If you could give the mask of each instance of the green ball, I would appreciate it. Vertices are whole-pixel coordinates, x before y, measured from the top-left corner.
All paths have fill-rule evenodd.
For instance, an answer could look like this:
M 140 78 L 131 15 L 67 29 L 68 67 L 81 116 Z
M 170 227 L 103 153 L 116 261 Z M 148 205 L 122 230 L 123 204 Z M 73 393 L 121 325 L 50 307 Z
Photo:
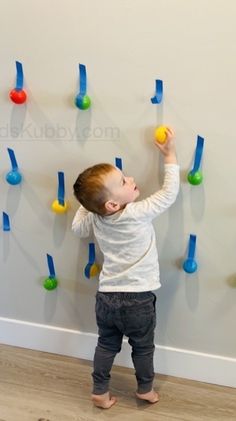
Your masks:
M 91 101 L 88 95 L 84 95 L 82 98 L 80 95 L 77 95 L 75 99 L 75 104 L 79 109 L 84 110 L 88 109 L 90 107 L 91 103 Z
M 43 283 L 44 288 L 48 290 L 52 290 L 56 288 L 58 284 L 58 282 L 56 278 L 52 277 L 49 277 L 44 280 L 44 285 Z
M 188 177 L 188 182 L 193 185 L 197 185 L 201 184 L 202 180 L 203 180 L 203 176 L 201 172 L 200 171 L 194 172 L 196 173 L 189 172 Z

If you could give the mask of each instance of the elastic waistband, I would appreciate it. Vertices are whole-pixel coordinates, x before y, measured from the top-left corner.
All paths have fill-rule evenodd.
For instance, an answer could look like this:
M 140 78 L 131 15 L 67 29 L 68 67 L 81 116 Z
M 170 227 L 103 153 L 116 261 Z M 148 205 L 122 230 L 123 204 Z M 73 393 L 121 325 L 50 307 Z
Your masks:
M 133 300 L 143 300 L 150 297 L 154 295 L 154 293 L 150 291 L 140 292 L 102 292 L 98 291 L 96 295 L 100 297 L 108 298 L 108 296 L 111 300 L 113 298 L 119 300 L 126 300 L 124 299 Z

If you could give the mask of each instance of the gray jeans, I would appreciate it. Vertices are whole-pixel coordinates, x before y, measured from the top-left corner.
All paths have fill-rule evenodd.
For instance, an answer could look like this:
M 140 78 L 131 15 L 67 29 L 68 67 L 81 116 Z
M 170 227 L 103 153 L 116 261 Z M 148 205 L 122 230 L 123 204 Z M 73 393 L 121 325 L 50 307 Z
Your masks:
M 123 336 L 126 335 L 132 348 L 132 360 L 134 365 L 137 382 L 137 389 L 138 393 L 148 393 L 152 388 L 154 373 L 153 363 L 154 345 L 154 331 L 156 324 L 156 313 L 155 308 L 156 296 L 151 291 L 134 293 L 132 292 L 121 292 L 107 293 L 97 292 L 96 297 L 96 316 L 99 336 L 94 358 L 94 370 L 92 374 L 93 380 L 93 394 L 105 394 L 109 389 L 110 372 L 116 355 L 121 349 Z

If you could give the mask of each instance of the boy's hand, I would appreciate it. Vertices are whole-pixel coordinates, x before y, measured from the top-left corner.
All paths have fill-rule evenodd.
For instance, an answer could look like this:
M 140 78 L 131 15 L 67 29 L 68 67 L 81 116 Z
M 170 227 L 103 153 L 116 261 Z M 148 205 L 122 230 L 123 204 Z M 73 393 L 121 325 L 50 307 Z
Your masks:
M 167 136 L 166 140 L 164 144 L 158 143 L 159 142 L 155 141 L 155 147 L 156 145 L 164 156 L 164 162 L 167 163 L 177 163 L 174 140 L 173 141 L 174 136 L 174 132 L 172 128 L 168 127 L 166 127 L 166 136 Z

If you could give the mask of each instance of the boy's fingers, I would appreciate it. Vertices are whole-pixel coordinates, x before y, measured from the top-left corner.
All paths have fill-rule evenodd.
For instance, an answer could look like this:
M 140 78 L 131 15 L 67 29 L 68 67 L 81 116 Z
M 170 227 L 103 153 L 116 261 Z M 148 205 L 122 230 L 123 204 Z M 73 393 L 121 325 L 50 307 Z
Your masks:
M 169 136 L 174 136 L 174 132 L 173 129 L 169 128 L 171 127 L 166 127 L 167 134 L 171 135 Z

